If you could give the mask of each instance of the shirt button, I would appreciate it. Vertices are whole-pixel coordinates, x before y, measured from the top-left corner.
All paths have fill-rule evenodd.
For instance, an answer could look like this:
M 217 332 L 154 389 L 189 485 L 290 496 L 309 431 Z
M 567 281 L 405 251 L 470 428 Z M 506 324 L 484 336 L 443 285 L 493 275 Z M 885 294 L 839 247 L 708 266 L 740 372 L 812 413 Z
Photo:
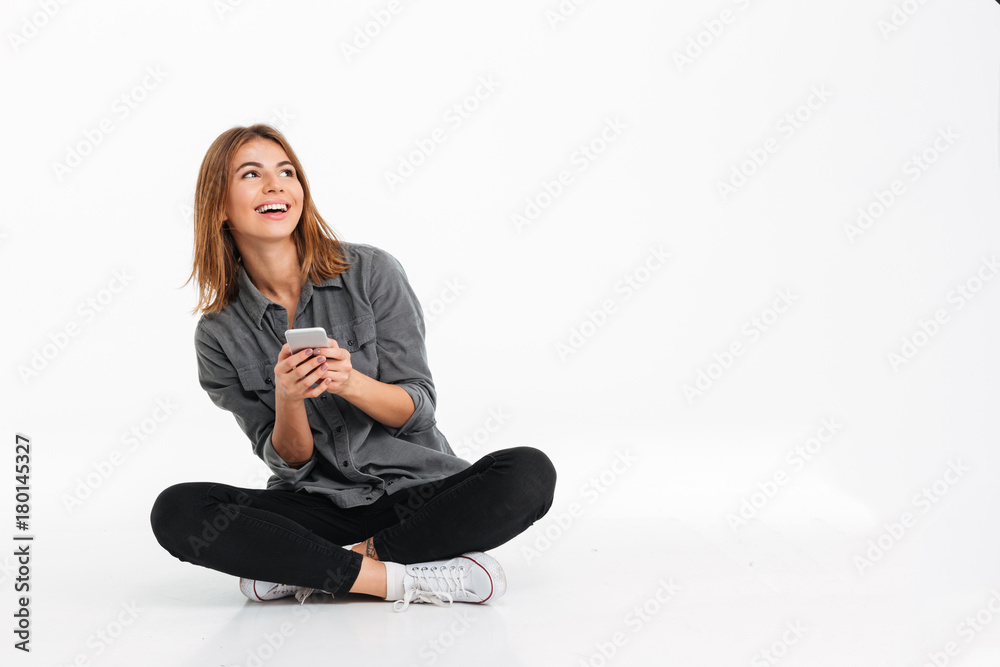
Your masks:
M 266 384 L 271 385 L 272 383 L 272 378 L 268 377 L 264 380 Z
M 339 426 L 336 428 L 336 432 L 339 433 L 343 431 L 343 426 Z
M 354 346 L 355 344 L 355 340 L 353 339 L 348 340 L 348 346 Z
M 372 497 L 367 495 L 366 500 L 371 501 L 372 499 Z
M 325 393 L 320 396 L 321 401 L 322 400 L 326 400 L 327 396 L 326 393 Z
M 343 467 L 348 467 L 349 464 L 348 460 L 344 460 L 343 463 Z
M 393 481 L 388 481 L 387 484 L 387 486 L 391 486 L 393 483 Z

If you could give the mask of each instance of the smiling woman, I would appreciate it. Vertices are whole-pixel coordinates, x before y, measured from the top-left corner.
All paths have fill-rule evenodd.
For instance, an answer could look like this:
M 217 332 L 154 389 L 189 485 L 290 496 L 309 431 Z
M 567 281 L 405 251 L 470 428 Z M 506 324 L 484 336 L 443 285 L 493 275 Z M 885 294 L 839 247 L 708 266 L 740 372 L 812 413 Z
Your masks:
M 302 601 L 317 590 L 339 597 L 356 592 L 395 601 L 399 611 L 411 603 L 493 602 L 504 594 L 507 580 L 499 563 L 485 552 L 510 540 L 546 514 L 552 503 L 556 474 L 549 457 L 535 448 L 519 447 L 493 452 L 472 463 L 457 456 L 435 423 L 436 392 L 427 362 L 422 309 L 398 259 L 371 245 L 339 241 L 315 209 L 301 164 L 281 133 L 267 125 L 231 128 L 214 140 L 201 165 L 195 196 L 195 253 L 191 277 L 198 285 L 200 318 L 194 336 L 200 384 L 216 405 L 232 413 L 256 453 L 273 473 L 265 489 L 247 489 L 212 483 L 180 483 L 163 490 L 152 507 L 151 524 L 158 542 L 176 558 L 239 577 L 241 590 L 251 599 L 261 601 L 294 595 Z M 295 323 L 301 328 L 322 327 L 330 334 L 327 346 L 291 353 L 283 333 Z
M 317 281 L 337 275 L 347 268 L 341 245 L 333 232 L 316 210 L 298 158 L 281 133 L 267 125 L 232 128 L 215 140 L 202 162 L 195 194 L 195 259 L 191 276 L 199 287 L 199 304 L 195 311 L 218 312 L 234 299 L 239 287 L 232 274 L 248 252 L 251 265 L 285 257 L 287 267 L 270 267 L 269 273 L 294 268 L 287 260 L 294 259 L 299 279 L 284 281 L 289 294 L 308 278 Z M 289 208 L 284 216 L 259 214 L 257 207 L 282 202 Z M 289 255 L 290 244 L 294 244 L 295 258 Z

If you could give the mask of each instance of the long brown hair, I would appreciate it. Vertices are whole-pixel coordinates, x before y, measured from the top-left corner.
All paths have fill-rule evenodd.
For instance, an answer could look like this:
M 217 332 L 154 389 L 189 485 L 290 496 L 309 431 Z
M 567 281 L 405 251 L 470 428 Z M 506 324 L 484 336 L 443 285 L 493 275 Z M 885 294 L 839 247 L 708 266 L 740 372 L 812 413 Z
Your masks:
M 215 313 L 227 307 L 238 296 L 239 251 L 231 233 L 224 223 L 233 155 L 246 143 L 255 139 L 273 140 L 284 150 L 293 166 L 303 191 L 303 212 L 293 234 L 300 266 L 300 280 L 303 285 L 307 277 L 315 283 L 343 273 L 349 266 L 339 239 L 319 214 L 311 197 L 305 174 L 297 157 L 281 132 L 268 124 L 233 127 L 219 135 L 209 148 L 199 169 L 194 200 L 194 256 L 192 272 L 185 284 L 194 279 L 199 290 L 199 301 L 192 314 L 200 312 Z

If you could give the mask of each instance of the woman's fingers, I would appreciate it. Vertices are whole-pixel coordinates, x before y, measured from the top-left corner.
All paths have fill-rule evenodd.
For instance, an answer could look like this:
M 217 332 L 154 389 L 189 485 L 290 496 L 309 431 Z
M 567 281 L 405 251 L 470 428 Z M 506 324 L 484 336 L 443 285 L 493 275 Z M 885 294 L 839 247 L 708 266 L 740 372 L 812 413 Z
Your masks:
M 323 375 L 329 366 L 325 357 L 321 355 L 312 356 L 315 350 L 305 349 L 287 357 L 276 365 L 275 370 L 276 379 L 286 394 L 295 398 L 313 397 L 321 393 L 325 385 Z M 310 389 L 315 383 L 320 383 L 317 387 Z
M 317 349 L 306 348 L 286 358 L 285 363 L 285 370 L 289 371 L 296 368 L 309 361 L 311 356 L 316 353 Z
M 287 343 L 282 346 L 275 369 L 276 380 L 286 394 L 295 398 L 315 397 L 327 390 L 331 384 L 338 387 L 346 381 L 352 369 L 349 351 L 340 347 L 335 339 L 328 338 L 328 347 L 305 349 L 292 354 Z
M 330 360 L 336 361 L 338 362 L 348 360 L 350 359 L 351 353 L 346 349 L 339 346 L 335 340 L 330 339 L 331 346 L 327 348 L 322 348 L 317 350 L 317 353 L 322 353 Z
M 329 365 L 325 358 L 321 355 L 317 355 L 295 370 L 300 371 L 308 367 L 309 369 L 304 376 L 297 381 L 297 387 L 302 393 L 302 397 L 315 397 L 322 393 L 329 381 L 324 378 Z
M 301 363 L 289 372 L 293 377 L 297 377 L 301 380 L 307 379 L 315 374 L 316 372 L 325 370 L 328 366 L 326 358 L 321 355 L 308 357 Z

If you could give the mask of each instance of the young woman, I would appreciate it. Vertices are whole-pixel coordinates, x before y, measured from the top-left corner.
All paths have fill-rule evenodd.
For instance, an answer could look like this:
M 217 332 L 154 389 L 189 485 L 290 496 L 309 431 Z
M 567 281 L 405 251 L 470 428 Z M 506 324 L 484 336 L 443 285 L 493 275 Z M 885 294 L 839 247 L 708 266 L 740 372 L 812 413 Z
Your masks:
M 214 141 L 203 160 L 196 185 L 194 277 L 200 296 L 194 341 L 201 385 L 216 405 L 231 412 L 272 475 L 265 489 L 249 489 L 208 482 L 180 483 L 161 492 L 151 511 L 151 526 L 158 542 L 175 558 L 240 577 L 242 592 L 255 601 L 294 595 L 302 601 L 317 589 L 338 598 L 356 592 L 395 601 L 399 611 L 412 602 L 493 602 L 506 591 L 506 579 L 498 562 L 484 552 L 508 541 L 543 516 L 552 504 L 556 473 L 545 453 L 525 446 L 494 452 L 472 464 L 456 456 L 435 422 L 436 393 L 427 362 L 422 311 L 400 263 L 387 252 L 373 246 L 339 241 L 315 208 L 302 167 L 282 134 L 268 125 L 230 128 Z M 325 327 L 329 345 L 290 354 L 284 331 L 293 328 Z

